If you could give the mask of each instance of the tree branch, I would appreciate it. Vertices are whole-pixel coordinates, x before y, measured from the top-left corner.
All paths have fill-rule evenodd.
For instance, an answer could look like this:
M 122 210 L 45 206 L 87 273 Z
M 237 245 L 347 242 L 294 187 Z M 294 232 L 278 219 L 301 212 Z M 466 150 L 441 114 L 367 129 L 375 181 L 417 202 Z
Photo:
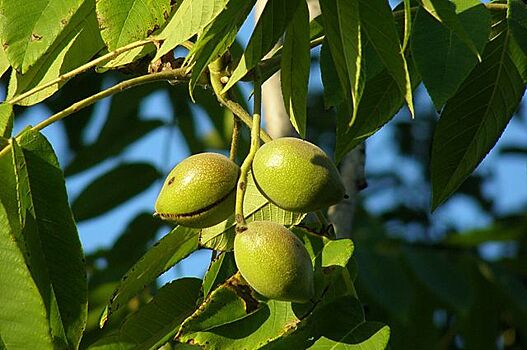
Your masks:
M 160 72 L 146 75 L 123 81 L 115 85 L 96 94 L 74 103 L 63 110 L 53 115 L 31 128 L 32 130 L 37 131 L 41 130 L 55 122 L 60 120 L 104 98 L 123 91 L 132 87 L 148 83 L 164 80 L 177 83 L 186 82 L 189 80 L 190 76 L 188 72 L 186 72 L 186 68 L 179 68 L 171 70 L 167 70 Z M 4 149 L 0 150 L 0 157 L 7 153 L 11 145 L 7 145 Z M 20 134 L 16 137 L 20 139 Z

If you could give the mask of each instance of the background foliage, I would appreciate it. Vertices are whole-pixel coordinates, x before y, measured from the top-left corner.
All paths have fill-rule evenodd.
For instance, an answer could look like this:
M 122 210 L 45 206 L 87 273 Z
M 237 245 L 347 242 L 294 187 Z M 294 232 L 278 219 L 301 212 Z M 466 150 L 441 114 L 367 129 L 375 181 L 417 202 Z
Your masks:
M 179 348 L 342 348 L 383 349 L 389 339 L 391 349 L 518 349 L 527 348 L 526 236 L 525 203 L 505 213 L 499 209 L 500 196 L 489 195 L 488 185 L 497 174 L 491 168 L 474 170 L 495 144 L 507 125 L 525 131 L 527 114 L 519 107 L 527 79 L 527 6 L 520 0 L 490 2 L 432 0 L 404 1 L 392 10 L 385 0 L 320 0 L 322 15 L 309 22 L 305 1 L 269 1 L 247 44 L 242 48 L 236 37 L 255 1 L 230 0 L 156 1 L 34 1 L 23 3 L 0 0 L 0 71 L 7 101 L 0 106 L 0 348 L 41 348 L 148 349 L 163 346 Z M 351 239 L 331 240 L 304 215 L 289 213 L 271 205 L 251 186 L 245 205 L 250 217 L 290 224 L 309 250 L 316 267 L 318 304 L 304 305 L 254 299 L 237 274 L 232 255 L 233 219 L 202 231 L 179 227 L 169 228 L 146 212 L 139 213 L 111 246 L 83 255 L 75 225 L 96 218 L 127 203 L 152 186 L 157 186 L 172 164 L 160 166 L 152 162 L 126 160 L 123 154 L 161 129 L 177 130 L 189 152 L 228 149 L 232 131 L 232 111 L 219 105 L 215 94 L 236 98 L 243 105 L 249 94 L 237 82 L 250 79 L 257 65 L 265 78 L 281 67 L 284 102 L 297 133 L 322 146 L 338 160 L 390 121 L 383 130 L 390 136 L 379 152 L 388 152 L 399 161 L 394 166 L 368 170 L 369 188 L 360 195 Z M 14 115 L 19 131 L 25 126 L 24 115 L 53 115 L 76 102 L 128 78 L 179 67 L 184 60 L 171 56 L 177 46 L 176 56 L 185 56 L 190 86 L 159 82 L 138 86 L 103 102 L 84 107 L 63 121 L 65 161 L 59 164 L 52 146 L 38 130 L 27 130 L 11 139 Z M 157 277 L 200 248 L 222 251 L 203 278 L 180 278 L 161 286 Z M 140 113 L 147 99 L 157 94 L 168 95 L 174 117 L 143 118 Z M 68 201 L 64 183 L 105 163 L 112 165 Z M 461 200 L 463 210 L 476 210 L 485 223 L 469 230 L 445 218 Z M 218 90 L 211 70 L 212 88 L 203 89 L 211 62 L 228 51 L 225 73 L 230 81 Z M 526 160 L 526 142 L 513 140 L 493 150 L 493 163 L 514 157 Z M 129 45 L 130 49 L 116 54 L 70 80 L 66 73 L 97 57 Z M 97 117 L 104 122 L 93 141 L 86 137 Z M 306 84 L 316 70 L 309 67 L 320 68 L 322 86 Z M 247 153 L 248 134 L 242 133 L 239 160 Z M 60 77 L 57 82 L 31 95 L 27 91 Z M 152 153 L 168 152 L 170 143 L 159 142 Z M 381 155 L 368 150 L 368 163 Z M 273 48 L 285 31 L 283 47 Z M 405 103 L 407 108 L 391 121 Z M 309 45 L 320 48 L 307 54 Z

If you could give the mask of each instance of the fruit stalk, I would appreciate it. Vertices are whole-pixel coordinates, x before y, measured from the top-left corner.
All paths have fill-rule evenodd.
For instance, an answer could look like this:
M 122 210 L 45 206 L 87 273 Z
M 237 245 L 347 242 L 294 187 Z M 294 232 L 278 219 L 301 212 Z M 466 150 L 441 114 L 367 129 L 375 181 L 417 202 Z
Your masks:
M 247 184 L 248 173 L 250 169 L 255 155 L 260 145 L 260 133 L 262 97 L 260 75 L 257 73 L 254 85 L 254 107 L 251 131 L 251 143 L 249 152 L 242 164 L 239 178 L 237 186 L 235 213 L 235 217 L 237 225 L 236 231 L 239 232 L 244 230 L 246 226 L 243 210 L 243 202 L 245 195 Z

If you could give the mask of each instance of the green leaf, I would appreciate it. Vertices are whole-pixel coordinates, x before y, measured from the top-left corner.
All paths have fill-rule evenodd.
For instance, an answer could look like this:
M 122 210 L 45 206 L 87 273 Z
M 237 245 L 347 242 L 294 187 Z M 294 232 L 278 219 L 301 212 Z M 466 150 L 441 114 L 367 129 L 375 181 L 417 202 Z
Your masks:
M 0 23 L 0 39 L 10 63 L 15 69 L 23 74 L 27 72 L 29 67 L 36 63 L 39 58 L 51 47 L 57 37 L 62 33 L 66 31 L 67 25 L 84 2 L 81 0 L 71 0 L 66 3 L 61 0 L 36 0 L 22 3 L 9 0 L 1 0 L 0 4 L 3 19 Z
M 355 254 L 360 271 L 357 279 L 363 295 L 367 296 L 369 300 L 382 307 L 390 317 L 399 322 L 405 324 L 409 319 L 411 301 L 409 297 L 412 293 L 411 281 L 399 255 L 379 252 L 373 247 L 364 246 L 364 249 L 358 249 Z
M 248 175 L 247 188 L 244 200 L 244 215 L 247 222 L 262 220 L 274 221 L 283 225 L 288 226 L 298 224 L 305 216 L 305 214 L 286 211 L 273 204 L 258 191 L 251 174 Z M 229 251 L 233 249 L 236 223 L 233 215 L 226 220 L 214 226 L 207 228 L 201 230 L 200 239 L 200 245 L 207 248 L 223 251 Z
M 46 308 L 38 289 L 25 262 L 24 254 L 19 248 L 15 240 L 16 235 L 10 222 L 4 205 L 0 201 L 0 333 L 6 349 L 16 348 L 25 349 L 35 348 L 44 349 L 54 349 L 51 337 Z
M 308 349 L 317 350 L 340 350 L 349 349 L 372 350 L 383 350 L 387 348 L 388 343 L 390 336 L 390 328 L 380 323 L 374 322 L 364 322 L 352 330 L 343 338 L 338 341 L 324 337 L 322 337 L 311 347 Z
M 477 63 L 478 59 L 459 37 L 451 30 L 443 25 L 435 18 L 423 9 L 419 8 L 415 20 L 412 41 L 412 55 L 435 106 L 438 110 L 455 94 L 459 87 Z M 462 23 L 467 23 L 467 33 L 481 52 L 487 42 L 490 31 L 490 14 L 483 4 L 476 0 L 470 0 L 470 6 L 458 15 Z
M 383 64 L 389 73 L 393 78 L 406 102 L 412 117 L 414 112 L 411 81 L 405 57 L 402 52 L 398 33 L 395 24 L 392 12 L 387 1 L 383 0 L 359 0 L 359 7 L 361 26 L 364 30 L 372 46 Z
M 159 40 L 163 40 L 163 43 L 159 49 L 153 61 L 157 60 L 179 45 L 204 29 L 225 7 L 229 0 L 184 0 L 170 19 L 165 27 L 155 38 Z
M 0 78 L 2 77 L 5 72 L 9 69 L 10 65 L 6 54 L 4 51 L 4 50 L 0 44 Z
M 159 28 L 163 24 L 170 13 L 170 0 L 98 0 L 96 3 L 97 18 L 101 29 L 101 35 L 109 50 L 113 50 L 138 40 L 144 39 L 152 32 Z
M 194 313 L 184 321 L 178 335 L 181 340 L 186 341 L 192 338 L 194 333 L 208 331 L 243 318 L 258 308 L 258 301 L 251 295 L 252 291 L 250 287 L 242 280 L 240 275 L 238 274 L 228 279 L 226 282 L 217 288 L 205 299 Z
M 108 317 L 114 312 L 124 305 L 134 296 L 155 280 L 158 276 L 189 255 L 193 252 L 198 249 L 198 230 L 178 226 L 154 245 L 122 278 L 119 287 L 114 291 L 106 311 L 100 323 L 105 324 Z
M 190 82 L 190 90 L 192 92 L 202 74 L 209 64 L 226 52 L 231 45 L 235 40 L 238 31 L 249 14 L 256 0 L 229 0 L 223 11 L 218 14 L 211 24 L 206 27 L 188 54 L 187 58 L 193 66 Z
M 6 103 L 0 103 L 0 137 L 9 138 L 11 135 L 13 127 L 14 114 L 13 113 L 13 105 Z
M 460 270 L 459 265 L 452 262 L 452 257 L 444 254 L 425 249 L 414 248 L 405 250 L 405 259 L 413 273 L 417 276 L 418 280 L 426 286 L 432 294 L 436 295 L 441 301 L 452 308 L 457 312 L 461 313 L 467 311 L 470 307 L 472 300 L 472 293 L 471 286 L 468 282 L 464 273 Z
M 456 12 L 456 5 L 448 0 L 420 0 L 423 8 L 452 31 L 472 52 L 480 61 L 483 48 L 484 47 L 476 45 L 473 39 L 466 30 Z M 466 1 L 459 1 L 459 5 L 463 6 L 468 3 Z
M 202 286 L 204 297 L 208 296 L 210 292 L 224 282 L 237 271 L 233 252 L 221 252 L 219 256 L 211 263 L 207 272 L 204 277 Z
M 264 9 L 256 25 L 243 55 L 224 88 L 222 92 L 226 92 L 260 61 L 273 47 L 284 32 L 294 15 L 296 10 L 301 2 L 300 0 L 291 0 L 287 1 L 279 0 L 268 0 Z
M 506 31 L 500 34 L 487 45 L 483 56 L 483 60 L 472 72 L 457 92 L 446 105 L 442 113 L 434 135 L 431 160 L 432 198 L 432 208 L 436 208 L 451 195 L 472 172 L 494 145 L 517 108 L 525 89 L 525 84 L 512 61 L 507 49 L 510 38 L 510 33 Z
M 517 0 L 508 0 L 507 21 L 512 35 L 518 44 L 518 45 L 523 51 L 526 56 L 527 54 L 527 7 L 523 1 Z
M 77 11 L 74 16 L 70 19 L 62 32 L 46 52 L 37 60 L 35 65 L 21 73 L 16 71 L 12 72 L 7 96 L 8 100 L 13 98 L 37 86 L 42 85 L 57 78 L 61 75 L 89 61 L 104 45 L 100 36 L 95 15 L 95 4 L 91 1 L 86 1 Z M 26 106 L 35 104 L 45 99 L 53 94 L 66 83 L 67 79 L 62 81 L 17 102 L 17 104 Z
M 239 320 L 205 331 L 193 333 L 182 337 L 182 341 L 191 342 L 196 345 L 214 349 L 257 349 L 272 341 L 280 338 L 285 334 L 294 330 L 300 321 L 298 317 L 296 316 L 291 303 L 273 300 L 271 300 L 266 304 L 262 304 L 259 309 L 253 313 Z
M 194 312 L 199 295 L 201 283 L 201 280 L 194 278 L 182 278 L 169 283 L 162 287 L 151 301 L 139 309 L 138 312 L 126 319 L 120 329 L 120 339 L 126 343 L 135 345 L 134 349 L 157 349 L 166 342 L 173 338 L 183 321 Z
M 320 62 L 321 78 L 324 88 L 323 90 L 324 106 L 327 110 L 332 107 L 336 107 L 340 105 L 344 99 L 344 95 L 340 83 L 335 64 L 326 40 L 323 41 L 320 52 Z
M 412 30 L 412 21 L 411 4 L 411 0 L 404 0 L 404 34 L 402 46 L 402 52 L 405 52 L 409 41 Z
M 524 82 L 527 83 L 527 54 L 524 53 L 517 42 L 514 37 L 510 37 L 508 51 L 509 49 L 509 54 L 511 59 L 515 65 Z
M 362 54 L 361 19 L 359 13 L 359 1 L 355 0 L 350 1 L 344 0 L 325 0 L 320 2 L 326 35 L 327 39 L 338 77 L 345 95 L 346 100 L 349 100 L 349 94 L 351 94 L 351 107 L 352 115 L 348 126 L 350 126 L 354 123 L 358 110 L 359 103 L 364 89 L 364 73 L 362 69 Z
M 301 2 L 290 23 L 287 29 L 283 46 L 281 64 L 281 81 L 282 93 L 285 106 L 293 125 L 301 137 L 305 137 L 306 130 L 307 108 L 307 100 L 310 65 L 310 46 L 309 15 L 307 3 Z
M 7 157 L 2 160 L 2 182 L 8 185 L 0 194 L 1 199 L 11 213 L 10 220 L 20 248 L 25 255 L 25 262 L 44 301 L 52 335 L 57 345 L 77 348 L 86 322 L 87 300 L 87 284 L 81 247 L 71 212 L 69 208 L 63 175 L 53 150 L 47 140 L 37 132 L 29 130 L 22 134 L 19 147 L 15 141 L 12 142 L 12 169 L 5 169 Z M 12 187 L 14 180 L 17 187 Z
M 92 218 L 107 212 L 132 198 L 134 196 L 142 192 L 152 185 L 160 176 L 160 173 L 151 165 L 147 163 L 129 163 L 127 164 L 122 164 L 112 169 L 95 180 L 86 187 L 72 203 L 72 209 L 77 220 L 81 221 Z
M 349 239 L 341 239 L 337 240 L 328 240 L 324 247 L 322 251 L 322 267 L 337 266 L 346 267 L 347 264 L 353 253 L 354 249 L 353 242 Z
M 340 161 L 345 154 L 372 135 L 393 117 L 402 106 L 404 101 L 403 97 L 396 82 L 387 70 L 383 70 L 372 78 L 367 80 L 366 84 L 355 123 L 352 128 L 348 128 L 350 116 L 346 108 L 339 108 L 337 115 L 337 130 L 335 154 L 337 161 Z M 413 89 L 420 83 L 420 78 L 416 71 L 411 59 L 409 59 L 409 68 Z

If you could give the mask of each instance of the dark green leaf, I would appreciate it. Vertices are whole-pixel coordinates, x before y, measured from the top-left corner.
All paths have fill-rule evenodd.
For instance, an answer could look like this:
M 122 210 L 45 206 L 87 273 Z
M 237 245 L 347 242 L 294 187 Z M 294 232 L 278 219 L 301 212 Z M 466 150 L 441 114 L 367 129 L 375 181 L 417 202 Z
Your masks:
M 381 253 L 371 247 L 363 246 L 363 249 L 358 249 L 355 255 L 360 271 L 357 280 L 359 284 L 359 288 L 367 295 L 369 299 L 379 305 L 394 319 L 402 323 L 406 323 L 409 317 L 411 301 L 408 296 L 412 294 L 411 281 L 398 255 L 390 255 Z
M 105 325 L 107 317 L 124 305 L 134 296 L 155 280 L 157 277 L 193 252 L 198 249 L 198 230 L 181 227 L 177 227 L 158 242 L 124 275 L 118 288 L 114 291 L 106 312 L 101 321 Z
M 427 89 L 434 102 L 435 107 L 439 110 L 449 98 L 453 96 L 459 87 L 477 63 L 478 59 L 471 50 L 453 31 L 446 27 L 434 17 L 419 7 L 415 20 L 412 39 L 412 54 Z M 490 30 L 490 15 L 483 4 L 475 0 L 470 2 L 472 6 L 466 9 L 458 15 L 462 23 L 467 23 L 467 33 L 481 52 L 487 41 Z
M 282 93 L 286 109 L 293 125 L 301 137 L 305 137 L 306 130 L 307 108 L 307 99 L 310 65 L 309 21 L 309 14 L 307 4 L 302 1 L 288 26 L 286 33 L 282 52 L 281 67 L 281 81 Z
M 334 66 L 336 70 L 346 100 L 351 100 L 351 118 L 349 124 L 350 126 L 354 123 L 357 113 L 360 100 L 364 89 L 364 74 L 362 68 L 362 54 L 361 19 L 359 13 L 359 0 L 324 0 L 320 2 L 326 35 L 326 39 L 331 52 L 331 56 L 335 62 Z
M 320 53 L 320 63 L 321 77 L 324 88 L 323 91 L 324 101 L 324 105 L 326 109 L 340 105 L 344 99 L 344 94 L 342 90 L 336 68 L 326 39 L 323 41 Z
M 229 0 L 223 11 L 219 13 L 212 23 L 205 28 L 203 33 L 196 42 L 187 56 L 192 60 L 193 64 L 192 74 L 190 82 L 190 90 L 192 91 L 204 71 L 211 62 L 219 57 L 226 52 L 235 39 L 238 31 L 253 7 L 255 0 Z
M 339 108 L 337 116 L 337 134 L 335 154 L 337 161 L 340 161 L 345 154 L 372 135 L 391 119 L 403 105 L 404 100 L 394 79 L 385 69 L 383 71 L 367 81 L 355 123 L 352 128 L 348 128 L 350 116 L 345 108 Z M 409 60 L 409 66 L 412 82 L 412 89 L 420 83 L 420 79 L 411 60 Z
M 8 0 L 1 0 L 0 5 L 2 12 L 2 21 L 0 21 L 0 38 L 10 63 L 17 70 L 24 74 L 52 45 L 57 37 L 66 30 L 65 24 L 69 23 L 73 16 L 82 4 L 83 0 L 71 0 L 66 4 L 60 0 L 38 0 L 21 3 Z
M 359 7 L 361 26 L 368 38 L 370 43 L 390 75 L 392 76 L 400 92 L 407 104 L 412 117 L 414 114 L 412 87 L 409 74 L 406 60 L 402 52 L 400 43 L 392 12 L 388 2 L 384 0 L 359 0 Z
M 509 54 L 511 59 L 515 65 L 519 73 L 522 77 L 524 82 L 527 83 L 527 53 L 526 55 L 519 46 L 517 42 L 514 37 L 511 37 L 509 43 L 509 48 L 508 46 Z
M 163 40 L 163 43 L 159 49 L 153 61 L 157 60 L 179 45 L 204 29 L 226 6 L 227 0 L 184 0 L 168 22 L 166 26 L 155 38 L 159 40 Z
M 456 12 L 456 6 L 450 0 L 420 0 L 421 4 L 428 12 L 452 31 L 473 53 L 475 55 L 479 58 L 484 46 L 477 46 L 474 40 L 466 30 Z M 465 6 L 468 2 L 464 1 L 465 2 L 459 2 L 461 6 Z
M 431 173 L 433 193 L 432 204 L 434 210 L 451 195 L 472 172 L 494 145 L 517 108 L 525 89 L 525 84 L 512 61 L 507 48 L 510 37 L 510 33 L 506 31 L 500 34 L 488 44 L 483 56 L 483 60 L 472 72 L 462 85 L 457 93 L 449 100 L 442 113 L 434 135 L 432 148 Z
M 155 296 L 152 301 L 140 308 L 138 312 L 130 316 L 123 324 L 120 330 L 120 339 L 126 343 L 135 344 L 134 349 L 157 349 L 166 342 L 173 338 L 178 331 L 182 322 L 196 309 L 196 303 L 200 293 L 201 280 L 194 278 L 183 278 L 172 282 L 162 287 Z
M 12 73 L 9 85 L 8 94 L 8 99 L 11 99 L 37 86 L 58 78 L 61 75 L 85 63 L 97 53 L 104 45 L 99 33 L 95 13 L 95 4 L 91 1 L 85 1 L 76 12 L 74 16 L 69 19 L 67 24 L 62 32 L 56 39 L 51 46 L 36 62 L 30 69 L 25 70 L 23 75 L 18 71 Z M 56 92 L 59 88 L 65 84 L 67 80 L 64 80 L 59 83 L 53 85 L 17 102 L 17 104 L 24 105 L 33 105 L 43 100 Z M 52 28 L 64 27 L 58 24 Z
M 232 73 L 230 78 L 223 90 L 224 92 L 231 88 L 237 82 L 261 60 L 273 47 L 284 32 L 301 2 L 300 0 L 291 0 L 287 1 L 279 0 L 268 0 L 264 9 L 256 25 L 242 57 L 240 61 Z
M 11 134 L 13 127 L 13 121 L 14 117 L 13 110 L 13 105 L 6 103 L 0 103 L 0 137 L 9 138 Z
M 170 0 L 132 0 L 128 1 L 112 0 L 97 0 L 96 5 L 97 17 L 101 31 L 101 35 L 109 50 L 114 50 L 125 45 L 145 38 L 152 32 L 157 29 L 164 23 L 170 12 Z
M 512 35 L 518 44 L 518 45 L 523 51 L 526 56 L 527 54 L 527 5 L 520 0 L 508 0 L 508 6 L 507 17 L 508 25 L 510 29 Z
M 430 293 L 434 294 L 444 303 L 458 312 L 463 312 L 469 310 L 472 300 L 472 291 L 465 275 L 460 269 L 458 264 L 450 261 L 452 257 L 434 251 L 414 248 L 405 250 L 405 258 L 410 268 L 421 282 L 429 289 Z
M 122 164 L 112 169 L 95 180 L 84 189 L 72 203 L 72 209 L 77 220 L 80 221 L 92 218 L 104 213 L 118 206 L 146 189 L 160 177 L 160 173 L 151 165 L 147 163 L 130 163 L 128 164 Z

